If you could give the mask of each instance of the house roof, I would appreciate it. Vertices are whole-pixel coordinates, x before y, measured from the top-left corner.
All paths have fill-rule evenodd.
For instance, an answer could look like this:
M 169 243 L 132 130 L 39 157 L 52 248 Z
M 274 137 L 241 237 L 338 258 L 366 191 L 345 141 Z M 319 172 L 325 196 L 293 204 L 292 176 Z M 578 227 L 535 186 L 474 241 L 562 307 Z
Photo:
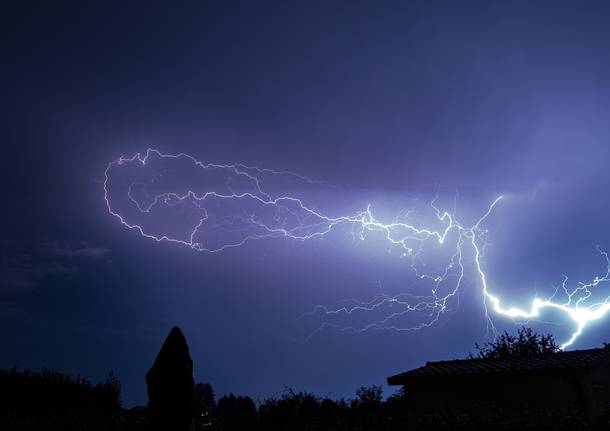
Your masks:
M 593 349 L 568 351 L 530 356 L 499 359 L 471 359 L 427 362 L 426 365 L 403 373 L 392 376 L 387 379 L 389 385 L 403 385 L 419 381 L 441 378 L 493 374 L 515 374 L 533 372 L 549 372 L 565 370 L 585 370 L 603 362 L 610 362 L 610 348 Z

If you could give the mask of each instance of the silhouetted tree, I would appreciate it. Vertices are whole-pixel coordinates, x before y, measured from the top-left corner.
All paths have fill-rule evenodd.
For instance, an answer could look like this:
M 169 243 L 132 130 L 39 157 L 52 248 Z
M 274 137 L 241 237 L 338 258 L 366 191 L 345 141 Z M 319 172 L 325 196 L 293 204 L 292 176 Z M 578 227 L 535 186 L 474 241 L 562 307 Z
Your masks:
M 8 371 L 0 371 L 0 430 L 112 430 L 116 428 L 120 411 L 120 384 L 118 378 L 111 373 L 105 382 L 94 385 L 80 377 L 71 377 L 53 370 L 45 369 L 39 372 L 27 370 L 21 371 L 15 369 Z
M 195 424 L 197 429 L 203 429 L 204 426 L 210 426 L 212 417 L 215 408 L 216 408 L 215 394 L 212 386 L 208 383 L 198 383 L 195 387 Z
M 408 415 L 408 405 L 403 386 L 383 402 L 382 409 L 385 420 L 386 429 L 391 430 L 404 430 L 409 418 Z
M 322 430 L 339 430 L 346 429 L 348 425 L 348 419 L 349 409 L 344 400 L 337 401 L 326 398 L 320 402 L 320 425 Z
M 252 399 L 246 396 L 237 396 L 230 394 L 219 399 L 214 414 L 214 422 L 213 420 L 214 429 L 225 431 L 250 431 L 256 429 L 258 417 L 256 406 Z
M 357 398 L 351 401 L 351 412 L 352 422 L 350 428 L 354 430 L 381 429 L 382 427 L 383 417 L 381 408 L 383 396 L 382 395 L 382 388 L 379 386 L 372 386 L 370 387 L 360 387 L 356 392 Z
M 106 395 L 101 398 L 102 403 L 100 407 L 102 407 L 104 411 L 104 416 L 107 422 L 114 423 L 118 421 L 121 408 L 120 394 L 121 390 L 121 385 L 120 381 L 113 371 L 110 371 L 105 383 L 98 383 L 94 388 L 100 392 Z
M 305 392 L 296 392 L 291 389 L 287 389 L 281 397 L 268 399 L 259 407 L 259 413 L 261 429 L 272 431 L 277 431 L 290 429 L 296 431 L 301 430 L 320 429 L 321 417 L 320 400 L 313 394 Z
M 360 387 L 356 392 L 357 397 L 356 402 L 361 405 L 378 404 L 383 400 L 382 388 L 376 385 L 369 387 Z
M 150 422 L 150 418 L 146 407 L 142 406 L 136 406 L 129 409 L 122 410 L 121 417 L 121 424 L 118 430 L 125 431 L 150 431 L 151 427 Z
M 470 358 L 504 358 L 530 356 L 548 353 L 555 353 L 561 350 L 551 334 L 542 335 L 535 333 L 531 328 L 525 327 L 521 327 L 518 331 L 516 336 L 510 334 L 506 331 L 495 340 L 482 346 L 475 344 L 477 352 L 468 354 Z

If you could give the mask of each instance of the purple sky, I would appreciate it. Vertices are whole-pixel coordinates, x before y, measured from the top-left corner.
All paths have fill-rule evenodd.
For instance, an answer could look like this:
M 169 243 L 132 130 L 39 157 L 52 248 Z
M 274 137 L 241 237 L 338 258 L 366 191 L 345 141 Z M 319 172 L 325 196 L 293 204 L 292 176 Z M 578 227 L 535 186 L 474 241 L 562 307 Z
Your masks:
M 359 385 L 385 384 L 385 377 L 432 360 L 463 357 L 478 343 L 489 340 L 478 279 L 469 276 L 460 297 L 460 306 L 429 329 L 413 333 L 370 331 L 363 334 L 326 330 L 302 344 L 313 323 L 297 318 L 317 304 L 329 305 L 349 297 L 365 300 L 377 294 L 380 285 L 391 291 L 409 290 L 415 281 L 403 264 L 374 240 L 353 244 L 341 235 L 305 242 L 274 238 L 215 254 L 197 253 L 185 247 L 144 240 L 121 226 L 106 210 L 102 185 L 107 162 L 153 147 L 168 153 L 186 152 L 205 162 L 238 163 L 296 172 L 337 186 L 316 194 L 316 203 L 334 213 L 356 211 L 371 203 L 389 218 L 418 199 L 428 202 L 439 184 L 446 206 L 458 195 L 458 213 L 467 221 L 480 214 L 494 197 L 504 192 L 512 197 L 489 221 L 491 246 L 484 262 L 497 291 L 522 306 L 538 292 L 550 293 L 566 274 L 572 280 L 587 280 L 605 269 L 595 246 L 610 250 L 608 154 L 610 135 L 610 9 L 606 2 L 332 2 L 197 2 L 181 7 L 141 2 L 84 5 L 80 2 L 30 2 L 6 7 L 2 14 L 2 216 L 0 284 L 0 367 L 49 367 L 97 380 L 113 369 L 122 381 L 125 405 L 145 404 L 144 376 L 172 325 L 180 324 L 190 344 L 198 380 L 209 381 L 219 394 L 235 392 L 263 400 L 287 386 L 333 397 L 351 396 Z M 594 347 L 606 341 L 610 318 L 593 324 L 573 347 Z M 551 312 L 533 327 L 564 339 L 574 328 Z M 515 330 L 512 322 L 496 317 L 497 328 Z

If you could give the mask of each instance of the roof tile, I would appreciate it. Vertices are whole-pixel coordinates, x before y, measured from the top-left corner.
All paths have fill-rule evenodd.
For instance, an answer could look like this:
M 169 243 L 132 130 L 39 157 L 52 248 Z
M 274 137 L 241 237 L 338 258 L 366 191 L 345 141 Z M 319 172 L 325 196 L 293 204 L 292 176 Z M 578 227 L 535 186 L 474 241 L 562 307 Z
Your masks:
M 519 373 L 535 371 L 547 371 L 571 369 L 586 369 L 603 360 L 610 361 L 610 348 L 598 348 L 600 349 L 577 350 L 531 356 L 497 359 L 471 359 L 427 362 L 426 365 L 388 378 L 388 385 L 400 385 L 423 379 L 446 376 L 457 376 L 494 373 L 498 374 L 511 373 Z

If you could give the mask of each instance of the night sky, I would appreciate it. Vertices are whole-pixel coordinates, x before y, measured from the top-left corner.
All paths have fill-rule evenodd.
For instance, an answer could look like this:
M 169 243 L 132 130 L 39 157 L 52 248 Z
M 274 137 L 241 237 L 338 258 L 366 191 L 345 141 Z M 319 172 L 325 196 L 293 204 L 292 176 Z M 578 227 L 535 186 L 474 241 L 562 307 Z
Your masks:
M 189 341 L 197 381 L 209 381 L 218 394 L 241 393 L 260 401 L 290 387 L 336 398 L 352 395 L 359 386 L 385 383 L 386 377 L 433 360 L 463 358 L 479 343 L 491 340 L 478 280 L 469 273 L 456 305 L 432 327 L 413 332 L 382 330 L 357 333 L 329 328 L 307 337 L 321 321 L 303 316 L 317 304 L 331 305 L 351 297 L 365 302 L 383 289 L 394 293 L 419 288 L 404 262 L 374 239 L 356 242 L 342 233 L 313 240 L 270 239 L 211 254 L 146 239 L 127 229 L 108 213 L 102 187 L 108 162 L 154 147 L 166 153 L 185 152 L 206 163 L 238 163 L 294 172 L 323 182 L 315 203 L 335 215 L 374 205 L 380 217 L 390 217 L 418 202 L 429 202 L 440 189 L 441 203 L 467 221 L 483 213 L 495 196 L 509 196 L 488 220 L 490 246 L 484 260 L 491 285 L 509 304 L 524 305 L 536 295 L 550 295 L 567 275 L 572 283 L 606 273 L 605 262 L 596 247 L 610 251 L 609 197 L 610 115 L 610 4 L 606 2 L 365 2 L 224 2 L 163 3 L 149 2 L 31 2 L 4 5 L 0 14 L 2 190 L 0 266 L 0 367 L 49 367 L 99 381 L 112 369 L 122 381 L 125 406 L 146 403 L 144 376 L 172 325 L 180 325 Z M 546 313 L 530 325 L 563 341 L 575 328 L 562 314 Z M 590 348 L 609 340 L 610 316 L 593 323 L 571 348 Z M 516 330 L 514 322 L 491 313 L 498 330 Z M 602 301 L 610 292 L 610 284 L 595 292 Z

